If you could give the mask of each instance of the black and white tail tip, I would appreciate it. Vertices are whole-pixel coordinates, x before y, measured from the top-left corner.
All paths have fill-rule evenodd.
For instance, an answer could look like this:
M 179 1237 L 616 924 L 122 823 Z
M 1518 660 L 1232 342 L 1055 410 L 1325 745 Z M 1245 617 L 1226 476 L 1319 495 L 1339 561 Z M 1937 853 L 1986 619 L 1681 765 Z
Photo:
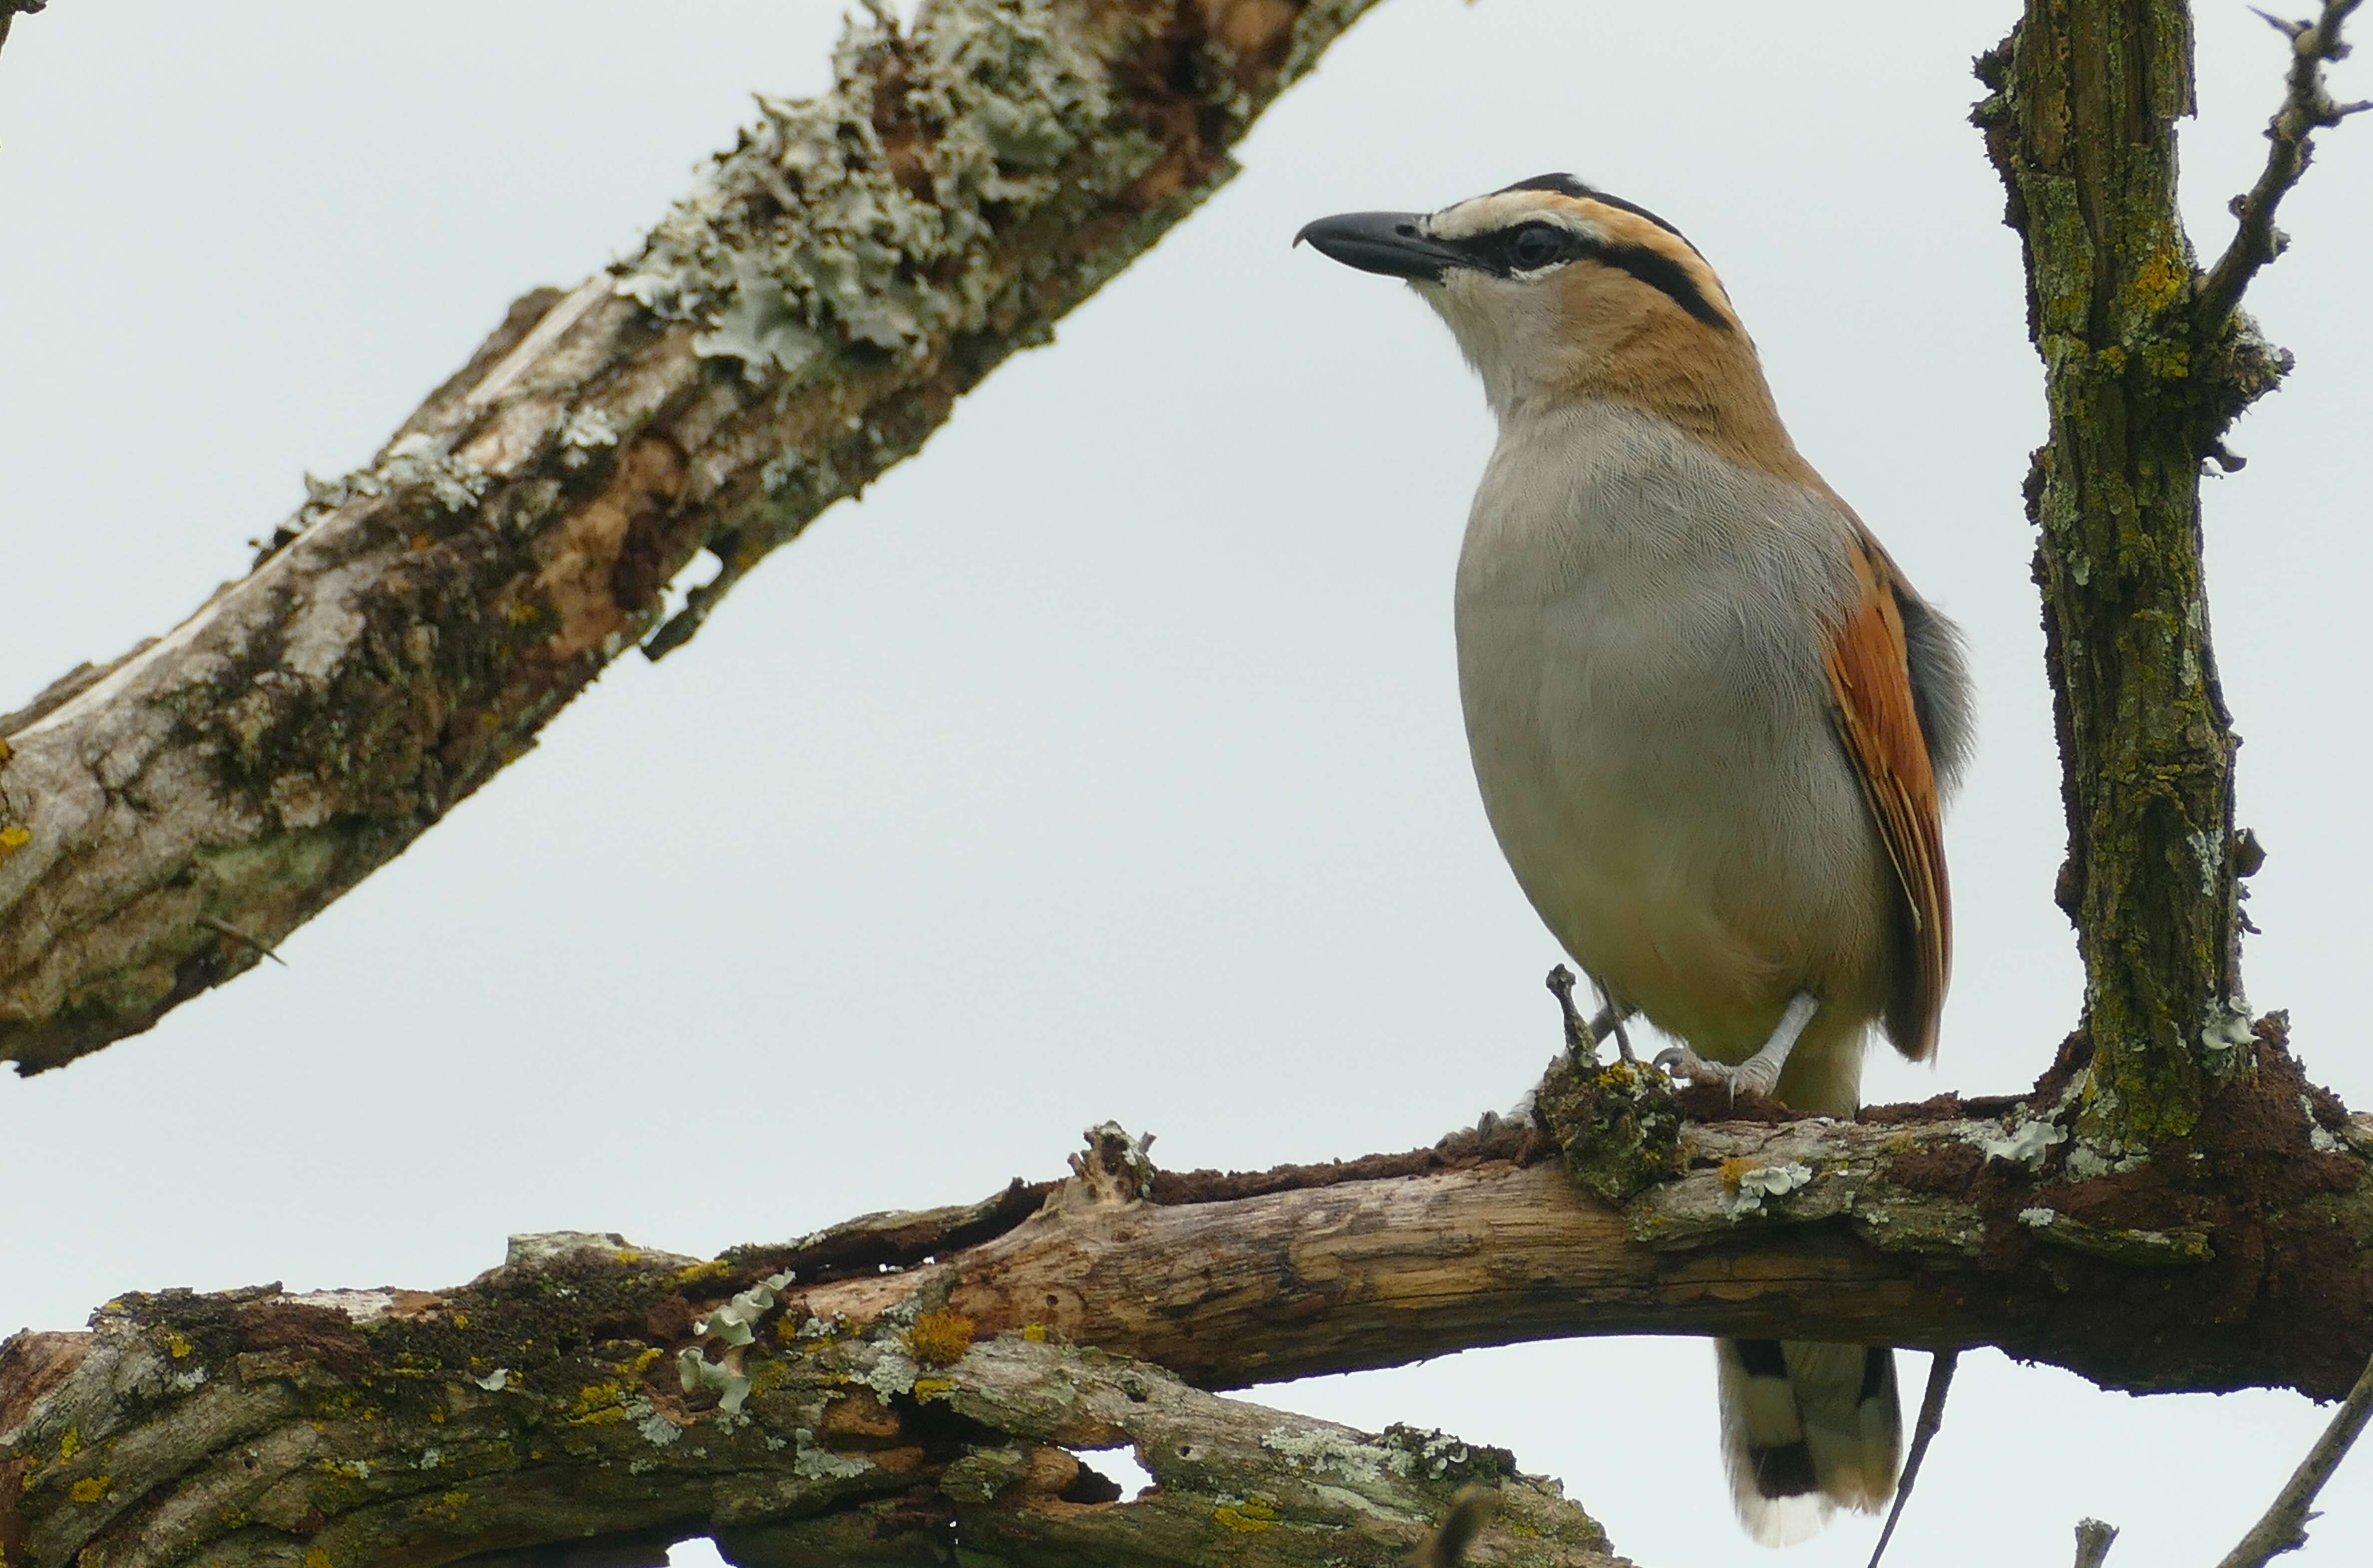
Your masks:
M 1888 1348 L 1769 1340 L 1716 1340 L 1724 1452 L 1737 1511 L 1744 1527 L 1760 1544 L 1790 1545 L 1818 1534 L 1839 1505 L 1874 1514 L 1883 1510 L 1894 1491 L 1903 1438 L 1892 1350 Z

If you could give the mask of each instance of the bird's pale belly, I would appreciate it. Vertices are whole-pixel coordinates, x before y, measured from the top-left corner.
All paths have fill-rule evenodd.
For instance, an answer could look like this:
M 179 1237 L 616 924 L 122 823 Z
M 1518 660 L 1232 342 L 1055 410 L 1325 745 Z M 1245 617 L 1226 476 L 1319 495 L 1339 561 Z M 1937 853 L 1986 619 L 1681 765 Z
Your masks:
M 1553 934 L 1592 978 L 1709 1057 L 1738 1061 L 1762 1045 L 1792 994 L 1806 989 L 1864 1017 L 1875 1011 L 1888 957 L 1887 865 L 1863 799 L 1829 725 L 1825 691 L 1754 686 L 1756 707 L 1730 709 L 1700 695 L 1736 693 L 1738 684 L 1672 676 L 1689 661 L 1651 650 L 1647 669 L 1627 668 L 1636 643 L 1602 650 L 1548 645 L 1521 623 L 1461 620 L 1461 661 L 1470 742 L 1488 816 L 1519 883 Z

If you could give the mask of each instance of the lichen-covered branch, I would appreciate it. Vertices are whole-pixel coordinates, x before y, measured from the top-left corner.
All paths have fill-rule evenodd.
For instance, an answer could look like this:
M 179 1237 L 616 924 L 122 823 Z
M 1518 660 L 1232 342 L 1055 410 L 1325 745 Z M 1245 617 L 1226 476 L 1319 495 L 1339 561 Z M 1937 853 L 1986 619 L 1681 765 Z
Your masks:
M 1368 1438 L 1196 1391 L 1414 1361 L 1466 1347 L 1588 1332 L 1724 1333 L 2009 1349 L 2126 1388 L 2204 1389 L 2267 1383 L 2337 1394 L 2373 1348 L 2373 1117 L 2349 1117 L 2263 1038 L 2246 1116 L 2223 1097 L 2184 1157 L 2137 1164 L 2087 1142 L 2064 1089 L 2022 1104 L 1937 1101 L 1849 1125 L 1811 1117 L 1688 1125 L 1668 1083 L 1632 1068 L 1554 1072 L 1540 1099 L 1549 1131 L 1502 1125 L 1413 1153 L 1245 1176 L 1160 1172 L 1120 1129 L 1095 1129 L 1070 1179 L 929 1213 L 883 1216 L 701 1263 L 588 1235 L 519 1239 L 504 1268 L 451 1290 L 126 1295 L 102 1307 L 89 1334 L 21 1334 L 0 1352 L 0 1544 L 9 1568 L 160 1568 L 322 1557 L 333 1568 L 413 1567 L 590 1535 L 624 1553 L 705 1531 L 754 1565 L 906 1561 L 929 1537 L 1016 1564 L 1398 1562 L 1468 1480 L 1499 1481 L 1501 1507 L 1467 1554 L 1472 1563 L 1600 1563 L 1607 1548 L 1595 1525 L 1499 1457 L 1426 1433 Z M 1162 1492 L 1122 1504 L 1069 1451 L 1132 1444 Z
M 438 1347 L 453 1334 L 543 1319 L 553 1296 L 617 1296 L 677 1262 L 604 1247 L 515 1262 L 453 1297 L 345 1309 L 258 1293 L 192 1303 L 124 1302 L 103 1315 L 72 1368 L 9 1434 L 16 1456 L 0 1471 L 24 1502 L 1 1515 L 11 1568 L 331 1565 L 340 1568 L 530 1562 L 518 1549 L 563 1543 L 575 1560 L 659 1564 L 670 1541 L 703 1533 L 744 1568 L 956 1561 L 1049 1568 L 1296 1568 L 1318 1560 L 1381 1568 L 1404 1561 L 1464 1484 L 1492 1485 L 1501 1505 L 1467 1560 L 1540 1568 L 1616 1568 L 1602 1529 L 1551 1483 L 1516 1473 L 1512 1456 L 1430 1431 L 1367 1433 L 1197 1391 L 1159 1368 L 1022 1334 L 976 1340 L 949 1315 L 910 1311 L 861 1326 L 817 1321 L 760 1286 L 709 1314 L 706 1347 L 686 1352 L 716 1376 L 689 1375 L 640 1321 L 601 1323 L 536 1367 L 463 1361 Z M 1131 1446 L 1159 1490 L 1128 1501 L 1081 1451 Z
M 2199 484 L 2204 462 L 2240 466 L 2221 442 L 2237 414 L 2274 386 L 2289 364 L 2236 308 L 2277 197 L 2305 153 L 2304 128 L 2280 129 L 2269 181 L 2243 204 L 2244 232 L 2213 279 L 2202 275 L 2177 210 L 2174 121 L 2192 109 L 2192 32 L 2184 0 L 2031 0 L 2012 38 L 1979 63 L 1991 95 L 1975 112 L 2009 195 L 2008 221 L 2021 238 L 2028 275 L 2030 333 L 2044 362 L 2051 430 L 2028 480 L 2071 837 L 2059 899 L 2075 924 L 2087 978 L 2085 1030 L 2094 1096 L 2087 1112 L 2094 1133 L 2144 1147 L 2194 1128 L 2213 1090 L 2246 1058 L 2250 1014 L 2238 965 L 2240 883 L 2256 866 L 2257 845 L 2233 825 L 2233 731 L 2217 681 L 2203 576 Z M 2320 43 L 2298 55 L 2305 76 L 2320 98 Z
M 527 295 L 471 361 L 407 421 L 368 469 L 317 486 L 247 578 L 223 588 L 186 623 L 108 667 L 78 669 L 0 724 L 0 1057 L 35 1072 L 99 1048 L 246 968 L 530 746 L 550 718 L 625 649 L 678 647 L 732 585 L 820 512 L 919 447 L 961 394 L 1127 265 L 1231 175 L 1230 146 L 1372 0 L 930 0 L 909 36 L 882 19 L 855 28 L 839 50 L 834 90 L 812 101 L 762 100 L 765 114 L 626 262 L 568 290 Z M 705 551 L 717 570 L 662 626 L 663 591 Z

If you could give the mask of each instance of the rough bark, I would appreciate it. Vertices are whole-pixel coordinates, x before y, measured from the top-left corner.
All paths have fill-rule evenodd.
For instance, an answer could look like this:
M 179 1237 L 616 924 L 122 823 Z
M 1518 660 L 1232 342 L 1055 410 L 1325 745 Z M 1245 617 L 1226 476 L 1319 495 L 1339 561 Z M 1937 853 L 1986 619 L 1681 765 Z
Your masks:
M 1663 1081 L 1627 1068 L 1552 1075 L 1541 1102 L 1558 1134 L 1504 1126 L 1416 1153 L 1239 1176 L 1158 1172 L 1119 1129 L 1095 1129 L 1071 1179 L 930 1213 L 871 1217 L 798 1241 L 695 1262 L 600 1237 L 522 1238 L 506 1266 L 455 1290 L 129 1294 L 103 1306 L 88 1334 L 21 1334 L 0 1352 L 0 1539 L 9 1568 L 160 1568 L 187 1561 L 426 1567 L 475 1553 L 585 1539 L 622 1553 L 709 1530 L 742 1562 L 931 1562 L 922 1545 L 953 1537 L 975 1562 L 1172 1564 L 1398 1561 L 1466 1480 L 1500 1480 L 1507 1496 L 1469 1562 L 1598 1564 L 1609 1549 L 1595 1524 L 1499 1455 L 1426 1433 L 1369 1437 L 1196 1393 L 1292 1375 L 1398 1363 L 1479 1344 L 1601 1331 L 1783 1335 L 1943 1347 L 1993 1343 L 2126 1388 L 2218 1389 L 2261 1382 L 2336 1394 L 2373 1347 L 2373 1124 L 2308 1091 L 2273 1037 L 2255 1043 L 2253 1117 L 2204 1117 L 2200 1153 L 2117 1171 L 2073 1129 L 2077 1096 L 2048 1087 L 2026 1104 L 1929 1102 L 1845 1124 L 1769 1110 L 1778 1120 L 1692 1126 Z M 1132 1444 L 1163 1491 L 1140 1502 L 1101 1501 L 1061 1450 Z
M 813 101 L 776 101 L 629 261 L 567 291 L 533 292 L 363 471 L 316 487 L 246 578 L 221 589 L 189 622 L 104 669 L 77 669 L 0 726 L 0 1057 L 35 1072 L 98 1049 L 248 967 L 533 743 L 542 727 L 622 650 L 678 647 L 734 583 L 822 510 L 918 449 L 966 390 L 1119 271 L 1230 177 L 1232 144 L 1373 0 L 932 0 L 910 35 L 859 25 L 839 51 L 836 88 Z M 662 626 L 663 591 L 704 550 L 717 573 Z
M 2029 332 L 2045 365 L 2050 431 L 2028 480 L 2071 837 L 2058 896 L 2075 926 L 2087 979 L 2084 1029 L 2092 1051 L 2092 1130 L 2142 1146 L 2192 1130 L 2213 1090 L 2246 1057 L 2250 1015 L 2239 967 L 2241 880 L 2256 868 L 2255 840 L 2234 828 L 2234 731 L 2219 689 L 2204 583 L 2199 486 L 2205 461 L 2239 467 L 2221 439 L 2238 413 L 2274 386 L 2289 364 L 2237 309 L 2241 280 L 2224 268 L 2203 310 L 2204 277 L 2176 207 L 2175 119 L 2192 111 L 2192 27 L 2183 0 L 2032 0 L 2011 39 L 1979 63 L 1991 94 L 1975 113 L 2009 194 L 2008 221 L 2020 236 L 2028 278 Z

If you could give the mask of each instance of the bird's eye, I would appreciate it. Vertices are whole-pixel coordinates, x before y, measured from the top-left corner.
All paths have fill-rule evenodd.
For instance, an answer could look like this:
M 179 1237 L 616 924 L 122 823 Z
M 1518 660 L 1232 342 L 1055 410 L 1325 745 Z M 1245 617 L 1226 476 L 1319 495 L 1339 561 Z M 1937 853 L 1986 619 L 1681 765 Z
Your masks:
M 1528 270 L 1548 265 L 1562 258 L 1566 250 L 1562 231 L 1551 225 L 1533 222 L 1518 229 L 1511 240 L 1509 253 L 1516 267 Z

